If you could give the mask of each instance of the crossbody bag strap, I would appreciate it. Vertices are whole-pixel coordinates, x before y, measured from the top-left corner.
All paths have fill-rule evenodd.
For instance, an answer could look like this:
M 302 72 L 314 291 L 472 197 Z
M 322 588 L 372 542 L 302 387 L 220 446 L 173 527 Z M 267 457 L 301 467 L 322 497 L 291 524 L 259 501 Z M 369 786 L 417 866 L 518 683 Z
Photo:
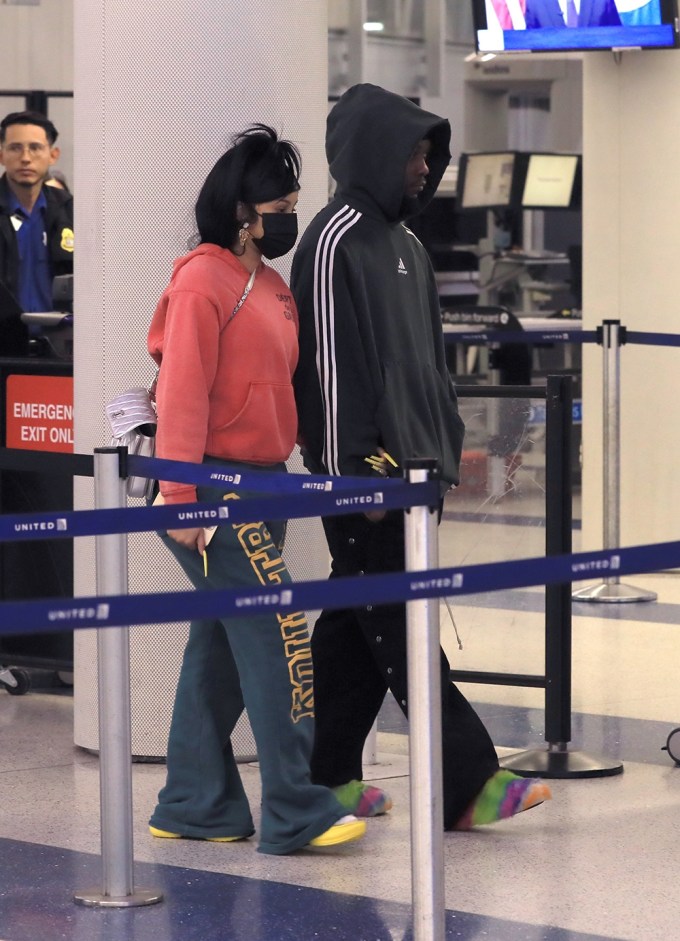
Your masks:
M 243 305 L 249 293 L 253 286 L 256 273 L 254 269 L 247 283 L 243 294 L 236 305 L 227 322 L 230 322 Z
M 157 367 L 155 374 L 148 388 L 148 392 L 149 398 L 155 409 L 156 405 L 156 396 L 160 367 Z

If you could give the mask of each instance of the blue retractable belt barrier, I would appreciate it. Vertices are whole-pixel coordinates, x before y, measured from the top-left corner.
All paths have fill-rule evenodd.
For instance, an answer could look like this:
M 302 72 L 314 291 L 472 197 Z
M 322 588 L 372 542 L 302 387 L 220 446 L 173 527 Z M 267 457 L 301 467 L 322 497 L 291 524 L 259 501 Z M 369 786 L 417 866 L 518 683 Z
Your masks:
M 200 618 L 234 617 L 244 612 L 252 614 L 254 610 L 289 611 L 355 607 L 367 604 L 382 604 L 426 598 L 473 594 L 545 584 L 568 583 L 593 577 L 659 571 L 680 566 L 680 541 L 620 549 L 564 555 L 406 573 L 394 573 L 309 582 L 297 582 L 275 590 L 222 590 L 93 597 L 0 603 L 0 620 L 3 635 L 70 629 L 184 621 Z
M 444 339 L 447 344 L 453 344 L 462 342 L 482 344 L 488 343 L 519 344 L 532 344 L 548 342 L 559 343 L 597 343 L 597 331 L 572 331 L 555 329 L 548 330 L 490 331 L 473 330 L 462 332 L 445 332 Z
M 412 484 L 400 480 L 384 481 L 390 486 L 385 487 L 370 482 L 361 488 L 354 477 L 355 486 L 338 492 L 314 490 L 295 495 L 243 499 L 217 503 L 197 503 L 142 507 L 8 515 L 0 516 L 0 541 L 16 541 L 187 528 L 225 523 L 238 524 L 250 522 L 347 514 L 353 512 L 400 509 L 411 506 L 437 506 L 439 499 L 439 488 L 436 482 Z
M 675 347 L 680 346 L 680 335 L 644 332 L 626 330 L 625 341 L 627 345 L 635 344 L 644 345 L 651 345 Z
M 403 478 L 340 477 L 328 475 L 292 474 L 280 472 L 245 470 L 241 467 L 227 464 L 201 464 L 127 455 L 127 473 L 131 476 L 199 485 L 221 487 L 226 486 L 231 489 L 269 493 L 307 493 L 311 491 L 334 491 L 364 487 L 371 489 L 381 489 L 403 483 Z

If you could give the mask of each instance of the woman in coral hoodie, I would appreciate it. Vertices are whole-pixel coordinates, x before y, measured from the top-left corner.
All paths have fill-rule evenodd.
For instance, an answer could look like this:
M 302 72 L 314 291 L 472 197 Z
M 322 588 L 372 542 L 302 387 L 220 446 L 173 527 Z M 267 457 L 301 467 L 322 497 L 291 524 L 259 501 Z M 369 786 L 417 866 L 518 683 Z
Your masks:
M 294 444 L 298 425 L 291 380 L 298 358 L 298 315 L 290 290 L 281 277 L 261 260 L 287 254 L 296 242 L 300 160 L 296 147 L 259 123 L 241 134 L 210 171 L 194 207 L 200 244 L 175 263 L 170 283 L 160 299 L 149 330 L 148 350 L 159 366 L 157 456 L 178 461 L 227 463 L 237 470 L 283 471 Z M 314 720 L 311 650 L 304 614 L 262 613 L 222 619 L 192 622 L 175 699 L 167 753 L 167 780 L 150 820 L 150 833 L 157 838 L 189 838 L 226 842 L 248 838 L 256 831 L 229 738 L 242 711 L 246 707 L 256 743 L 262 784 L 259 852 L 281 855 L 308 845 L 331 846 L 361 837 L 366 824 L 347 814 L 329 789 L 311 783 L 309 769 Z M 219 526 L 207 548 L 204 528 L 172 529 L 161 537 L 198 589 L 259 587 L 290 580 L 280 553 L 285 524 L 275 521 Z M 224 489 L 160 481 L 160 493 L 165 503 L 213 502 L 245 495 Z

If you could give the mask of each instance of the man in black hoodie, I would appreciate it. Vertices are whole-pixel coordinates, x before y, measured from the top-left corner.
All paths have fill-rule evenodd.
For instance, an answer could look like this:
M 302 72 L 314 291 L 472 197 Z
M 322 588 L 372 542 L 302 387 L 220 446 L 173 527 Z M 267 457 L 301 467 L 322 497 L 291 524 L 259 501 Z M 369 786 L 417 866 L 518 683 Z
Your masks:
M 407 458 L 437 458 L 444 492 L 457 482 L 464 427 L 458 413 L 456 393 L 446 367 L 436 281 L 424 247 L 402 222 L 424 208 L 433 197 L 449 160 L 450 123 L 400 96 L 368 83 L 350 87 L 329 113 L 325 150 L 337 188 L 333 199 L 308 226 L 294 257 L 291 284 L 300 312 L 300 359 L 295 379 L 303 457 L 310 472 L 366 476 L 390 468 L 385 452 L 402 468 Z M 312 763 L 313 780 L 334 788 L 340 801 L 358 815 L 373 816 L 391 809 L 391 799 L 381 790 L 362 783 L 362 749 L 388 688 L 408 715 L 405 605 L 393 604 L 322 612 L 312 636 L 315 683 L 316 738 Z M 444 820 L 445 829 L 461 829 L 507 817 L 547 799 L 551 793 L 544 783 L 499 770 L 495 748 L 481 720 L 449 678 L 449 662 L 441 651 Z M 404 570 L 403 513 L 373 513 L 323 519 L 332 561 L 331 577 Z

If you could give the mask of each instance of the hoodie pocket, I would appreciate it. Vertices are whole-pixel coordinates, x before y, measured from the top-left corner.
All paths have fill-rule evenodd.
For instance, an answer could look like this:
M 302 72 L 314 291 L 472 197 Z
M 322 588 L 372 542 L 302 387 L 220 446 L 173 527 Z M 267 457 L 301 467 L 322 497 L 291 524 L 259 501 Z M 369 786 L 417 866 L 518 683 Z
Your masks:
M 220 455 L 227 454 L 232 457 L 257 462 L 273 462 L 287 459 L 294 447 L 297 430 L 297 419 L 292 385 L 285 383 L 251 382 L 244 404 L 231 419 L 213 429 L 207 453 Z
M 464 434 L 464 424 L 458 413 L 457 404 L 448 382 L 429 364 L 401 361 L 384 363 L 385 393 L 378 407 L 378 421 L 385 449 L 401 463 L 408 458 L 434 458 L 438 461 L 443 479 L 450 484 L 458 483 L 459 465 Z

